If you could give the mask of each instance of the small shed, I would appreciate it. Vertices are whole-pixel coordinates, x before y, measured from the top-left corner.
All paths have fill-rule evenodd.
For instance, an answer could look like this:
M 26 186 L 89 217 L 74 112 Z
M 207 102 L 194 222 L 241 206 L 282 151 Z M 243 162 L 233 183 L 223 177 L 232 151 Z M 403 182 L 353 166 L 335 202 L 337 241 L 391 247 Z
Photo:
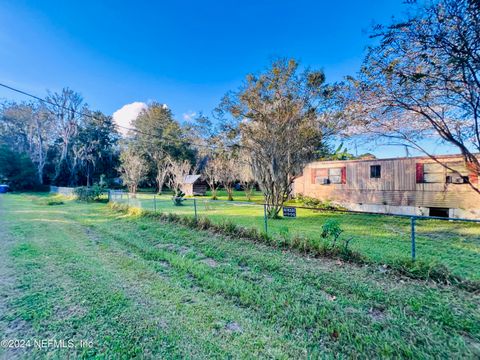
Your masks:
M 206 182 L 201 179 L 201 175 L 187 175 L 184 179 L 182 186 L 182 190 L 185 194 L 187 196 L 194 196 L 199 195 L 203 196 L 205 195 L 207 190 L 207 186 Z

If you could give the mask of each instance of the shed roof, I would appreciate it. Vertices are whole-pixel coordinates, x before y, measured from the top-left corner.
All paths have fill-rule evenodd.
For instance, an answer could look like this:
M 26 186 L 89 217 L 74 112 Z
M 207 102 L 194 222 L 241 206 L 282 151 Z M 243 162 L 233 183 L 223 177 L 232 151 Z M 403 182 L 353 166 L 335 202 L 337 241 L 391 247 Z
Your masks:
M 196 182 L 201 176 L 202 175 L 188 175 L 184 177 L 184 184 L 192 184 Z

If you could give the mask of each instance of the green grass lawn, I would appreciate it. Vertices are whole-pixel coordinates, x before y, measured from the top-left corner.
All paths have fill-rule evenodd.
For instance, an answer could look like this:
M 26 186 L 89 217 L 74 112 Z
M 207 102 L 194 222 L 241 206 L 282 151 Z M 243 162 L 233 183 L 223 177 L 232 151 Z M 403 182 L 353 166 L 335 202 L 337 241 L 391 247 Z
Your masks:
M 310 258 L 248 241 L 229 238 L 147 218 L 113 211 L 104 204 L 65 200 L 63 204 L 49 205 L 42 195 L 0 195 L 0 340 L 17 339 L 65 339 L 78 346 L 80 340 L 87 340 L 92 347 L 0 349 L 0 358 L 64 358 L 68 357 L 127 358 L 137 356 L 143 358 L 366 358 L 391 357 L 424 358 L 478 358 L 480 354 L 480 296 L 454 287 L 416 281 L 379 270 L 376 266 L 357 266 L 337 261 Z
M 301 236 L 312 239 L 319 239 L 322 232 L 322 225 L 329 219 L 336 219 L 344 230 L 342 239 L 352 239 L 350 247 L 375 262 L 390 264 L 400 260 L 407 260 L 411 258 L 411 230 L 410 219 L 392 216 L 334 212 L 297 209 L 297 218 L 288 218 L 268 220 L 268 233 L 276 238 Z M 453 222 L 438 220 L 417 220 L 416 256 L 418 260 L 443 264 L 454 274 L 470 280 L 480 280 L 480 223 Z M 209 217 L 214 223 L 229 221 L 244 227 L 254 227 L 264 232 L 264 208 L 256 203 L 262 200 L 261 195 L 256 193 L 254 202 L 246 202 L 242 192 L 236 192 L 234 198 L 240 200 L 235 202 L 217 201 L 208 201 L 208 197 L 196 197 L 198 217 Z M 186 200 L 183 206 L 174 206 L 170 195 L 155 196 L 155 203 L 152 194 L 137 194 L 137 198 L 125 198 L 115 200 L 134 207 L 168 213 L 174 213 L 186 216 L 194 216 L 193 199 Z M 226 199 L 226 194 L 220 193 L 222 199 Z
M 234 190 L 233 195 L 234 201 L 247 201 L 244 191 L 240 191 Z M 252 202 L 263 203 L 264 199 L 262 191 L 255 191 L 251 199 Z M 143 188 L 138 191 L 141 196 L 152 197 L 156 192 L 149 188 Z M 228 200 L 227 192 L 223 189 L 219 189 L 217 192 L 217 196 L 218 200 Z M 160 197 L 163 198 L 168 198 L 172 196 L 173 192 L 167 189 L 163 191 Z M 196 196 L 196 198 L 203 199 L 211 199 L 212 195 L 211 191 L 209 189 L 204 196 Z

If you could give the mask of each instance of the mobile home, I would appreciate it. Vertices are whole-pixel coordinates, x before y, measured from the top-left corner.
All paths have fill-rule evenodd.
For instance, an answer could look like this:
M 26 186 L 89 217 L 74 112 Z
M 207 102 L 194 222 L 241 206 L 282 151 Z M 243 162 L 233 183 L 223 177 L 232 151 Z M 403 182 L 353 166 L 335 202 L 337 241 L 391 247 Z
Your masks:
M 438 156 L 438 161 L 448 166 L 451 170 L 447 169 L 436 161 L 428 157 L 416 157 L 402 158 L 312 162 L 306 166 L 301 177 L 297 178 L 294 183 L 294 194 L 299 194 L 324 200 L 334 201 L 351 210 L 385 213 L 412 215 L 476 218 L 480 218 L 480 196 L 470 185 L 479 186 L 478 175 L 467 169 L 462 157 L 458 155 Z

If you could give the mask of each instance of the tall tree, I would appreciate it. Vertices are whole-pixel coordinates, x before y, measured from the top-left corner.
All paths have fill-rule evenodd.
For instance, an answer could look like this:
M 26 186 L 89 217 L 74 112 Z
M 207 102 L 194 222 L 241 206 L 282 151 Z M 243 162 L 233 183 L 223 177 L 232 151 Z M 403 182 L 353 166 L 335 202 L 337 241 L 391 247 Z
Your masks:
M 231 167 L 228 159 L 235 157 L 238 149 L 238 138 L 236 129 L 228 126 L 220 118 L 215 122 L 201 113 L 198 117 L 194 119 L 194 122 L 189 124 L 188 131 L 192 146 L 196 148 L 197 160 L 197 168 L 201 169 L 202 173 L 210 188 L 213 200 L 217 200 L 217 191 L 219 185 L 223 185 L 226 189 L 230 199 L 233 199 L 233 183 L 236 179 L 236 168 Z M 228 168 L 231 168 L 232 172 L 228 174 Z
M 140 182 L 144 180 L 147 173 L 147 165 L 145 161 L 142 157 L 138 155 L 134 149 L 128 146 L 125 150 L 123 150 L 120 156 L 121 164 L 119 170 L 121 173 L 121 177 L 125 185 L 127 185 L 129 192 L 136 194 Z
M 74 153 L 71 152 L 72 141 L 77 134 L 80 125 L 84 119 L 82 113 L 87 110 L 82 98 L 80 94 L 68 88 L 64 88 L 60 93 L 49 93 L 47 100 L 49 110 L 55 121 L 57 134 L 59 138 L 60 148 L 60 153 L 58 161 L 56 163 L 56 171 L 54 181 L 59 182 L 62 175 L 68 177 L 67 181 L 68 185 L 76 185 L 76 168 L 78 161 Z M 62 170 L 68 172 L 68 174 L 62 174 Z
M 247 156 L 243 155 L 243 152 L 241 152 L 238 160 L 237 167 L 238 178 L 239 182 L 243 189 L 245 196 L 248 201 L 251 201 L 255 190 L 255 180 L 254 176 L 252 172 L 252 167 Z
M 182 193 L 183 193 L 182 188 L 183 183 L 184 185 L 185 177 L 189 174 L 191 169 L 191 165 L 187 159 L 182 161 L 178 160 L 172 160 L 170 165 L 169 178 L 169 185 L 170 189 L 174 192 L 174 198 L 181 197 Z
M 154 174 L 158 189 L 158 193 L 161 193 L 165 181 L 168 168 L 170 163 L 170 159 L 185 159 L 192 160 L 194 155 L 192 150 L 189 146 L 185 131 L 173 117 L 171 110 L 164 104 L 153 102 L 137 116 L 132 125 L 136 131 L 131 133 L 131 143 L 146 159 L 153 167 L 152 172 Z
M 42 103 L 30 103 L 5 103 L 0 110 L 0 137 L 4 144 L 8 145 L 12 149 L 28 155 L 35 166 L 38 183 L 43 184 L 44 170 L 47 159 L 47 152 L 53 143 L 54 137 L 54 123 L 52 118 Z
M 212 200 L 217 200 L 217 188 L 219 184 L 220 180 L 221 160 L 218 156 L 212 157 L 208 158 L 206 164 L 203 169 L 203 175 L 205 179 L 208 184 L 211 191 L 211 196 Z
M 294 179 L 300 175 L 306 163 L 320 156 L 326 149 L 325 142 L 333 131 L 331 119 L 323 114 L 329 93 L 323 72 L 307 70 L 300 71 L 298 63 L 294 60 L 280 60 L 273 62 L 268 70 L 258 76 L 249 75 L 244 84 L 237 92 L 226 94 L 219 108 L 221 114 L 231 114 L 237 123 L 242 147 L 248 155 L 254 176 L 264 195 L 269 215 L 276 218 L 291 191 Z
M 423 152 L 447 167 L 423 146 L 424 140 L 428 138 L 452 145 L 462 154 L 466 165 L 473 172 L 480 175 L 480 163 L 474 152 L 480 152 L 480 2 L 472 0 L 443 0 L 427 3 L 426 7 L 415 3 L 413 13 L 405 19 L 386 26 L 376 26 L 373 36 L 379 38 L 379 43 L 369 49 L 358 78 L 350 80 L 349 85 L 343 95 L 345 103 L 346 118 L 351 119 L 353 133 L 362 133 L 385 139 L 389 143 L 407 145 Z M 469 183 L 475 190 L 480 193 L 478 184 Z
M 228 200 L 233 202 L 233 193 L 235 182 L 239 177 L 239 172 L 238 159 L 235 158 L 232 153 L 224 153 L 217 157 L 218 166 L 217 173 L 217 177 L 219 182 L 224 188 L 227 193 Z
M 72 150 L 79 162 L 78 169 L 86 180 L 86 185 L 90 186 L 92 182 L 92 178 L 100 179 L 100 175 L 112 176 L 112 169 L 117 165 L 117 152 L 116 147 L 119 137 L 115 125 L 111 116 L 107 116 L 98 111 L 92 113 L 88 113 L 83 125 L 79 128 L 78 132 L 73 141 Z

